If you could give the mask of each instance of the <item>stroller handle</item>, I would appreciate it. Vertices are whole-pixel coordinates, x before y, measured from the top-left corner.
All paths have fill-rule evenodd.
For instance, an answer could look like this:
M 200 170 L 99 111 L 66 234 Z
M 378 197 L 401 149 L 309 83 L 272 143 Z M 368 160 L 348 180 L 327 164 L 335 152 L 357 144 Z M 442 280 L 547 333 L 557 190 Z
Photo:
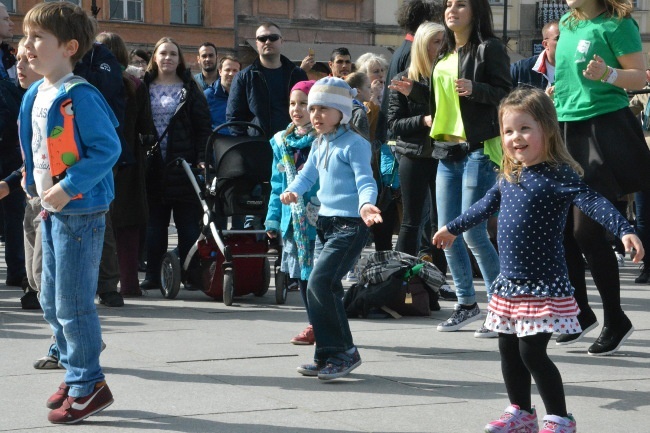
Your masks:
M 222 129 L 227 128 L 231 126 L 236 126 L 248 128 L 253 128 L 259 131 L 262 136 L 266 136 L 265 131 L 258 125 L 250 122 L 240 121 L 230 121 L 232 122 L 227 122 L 218 126 L 213 130 L 212 134 L 218 133 Z

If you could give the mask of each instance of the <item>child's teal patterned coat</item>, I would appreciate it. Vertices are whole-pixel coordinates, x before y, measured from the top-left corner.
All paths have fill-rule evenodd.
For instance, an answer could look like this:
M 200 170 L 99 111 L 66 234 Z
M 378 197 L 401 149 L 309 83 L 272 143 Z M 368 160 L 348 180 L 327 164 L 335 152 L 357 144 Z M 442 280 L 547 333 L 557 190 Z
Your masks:
M 271 185 L 272 189 L 265 223 L 265 227 L 267 231 L 273 230 L 279 232 L 284 239 L 290 226 L 292 215 L 290 206 L 286 206 L 281 203 L 279 197 L 287 188 L 287 179 L 282 162 L 282 152 L 280 147 L 285 139 L 292 156 L 293 150 L 310 148 L 315 138 L 314 132 L 299 138 L 294 132 L 285 137 L 286 131 L 279 131 L 270 141 L 274 156 L 272 168 Z M 316 182 L 310 190 L 303 195 L 304 203 L 306 207 L 312 207 L 308 204 L 316 205 L 320 205 L 316 195 L 319 188 L 319 182 Z M 311 224 L 307 224 L 307 235 L 310 240 L 315 240 L 316 236 L 316 230 L 315 226 Z

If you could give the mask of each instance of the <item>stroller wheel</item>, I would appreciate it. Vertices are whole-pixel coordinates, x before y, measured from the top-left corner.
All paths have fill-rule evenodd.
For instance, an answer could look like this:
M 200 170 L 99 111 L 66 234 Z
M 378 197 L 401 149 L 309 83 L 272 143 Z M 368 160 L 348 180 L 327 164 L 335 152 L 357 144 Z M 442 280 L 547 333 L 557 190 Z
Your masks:
M 271 272 L 269 260 L 265 258 L 263 264 L 263 282 L 261 287 L 256 293 L 255 291 L 255 296 L 260 297 L 265 295 L 268 291 L 270 284 Z
M 175 251 L 171 251 L 164 254 L 161 266 L 161 292 L 164 298 L 169 299 L 174 299 L 177 295 L 179 293 L 181 280 L 181 270 L 180 259 Z
M 225 269 L 223 276 L 223 303 L 227 306 L 231 306 L 233 302 L 234 292 L 234 286 L 233 269 Z
M 285 304 L 286 302 L 288 290 L 288 275 L 281 271 L 276 271 L 275 278 L 275 286 L 276 304 Z

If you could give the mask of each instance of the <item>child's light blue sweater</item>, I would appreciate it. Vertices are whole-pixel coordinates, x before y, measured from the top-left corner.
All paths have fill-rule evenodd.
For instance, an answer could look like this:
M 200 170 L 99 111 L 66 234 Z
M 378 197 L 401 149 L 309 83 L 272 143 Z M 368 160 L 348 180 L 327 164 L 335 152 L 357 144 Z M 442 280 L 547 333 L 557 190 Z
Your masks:
M 375 204 L 377 197 L 377 186 L 372 174 L 371 163 L 372 152 L 370 143 L 345 125 L 339 127 L 335 132 L 318 138 L 314 143 L 313 148 L 304 167 L 292 183 L 288 185 L 287 190 L 302 195 L 312 187 L 316 181 L 320 181 L 320 189 L 317 194 L 321 204 L 319 215 L 326 216 L 359 217 L 360 207 L 367 203 Z

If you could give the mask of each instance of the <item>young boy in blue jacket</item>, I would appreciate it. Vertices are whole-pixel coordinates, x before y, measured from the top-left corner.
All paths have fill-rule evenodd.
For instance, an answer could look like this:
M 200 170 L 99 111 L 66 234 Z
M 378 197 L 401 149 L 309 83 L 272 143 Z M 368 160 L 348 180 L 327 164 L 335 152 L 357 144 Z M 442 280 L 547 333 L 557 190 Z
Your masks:
M 105 224 L 104 217 L 114 196 L 112 169 L 120 154 L 120 142 L 115 130 L 118 122 L 101 94 L 83 79 L 72 74 L 73 66 L 91 46 L 96 32 L 95 24 L 81 8 L 66 2 L 40 3 L 27 13 L 24 20 L 25 48 L 32 69 L 45 77 L 32 85 L 23 98 L 19 119 L 19 133 L 25 164 L 24 188 L 29 196 L 40 196 L 44 210 L 42 214 L 43 264 L 40 301 L 44 314 L 54 333 L 60 353 L 60 361 L 66 370 L 64 381 L 46 403 L 51 410 L 47 418 L 51 423 L 73 424 L 108 407 L 114 399 L 106 383 L 99 361 L 101 346 L 101 327 L 94 303 Z

